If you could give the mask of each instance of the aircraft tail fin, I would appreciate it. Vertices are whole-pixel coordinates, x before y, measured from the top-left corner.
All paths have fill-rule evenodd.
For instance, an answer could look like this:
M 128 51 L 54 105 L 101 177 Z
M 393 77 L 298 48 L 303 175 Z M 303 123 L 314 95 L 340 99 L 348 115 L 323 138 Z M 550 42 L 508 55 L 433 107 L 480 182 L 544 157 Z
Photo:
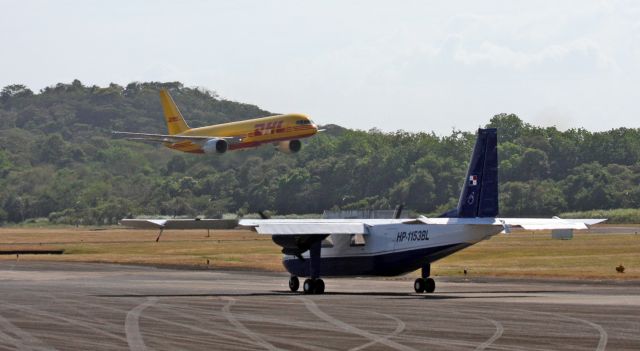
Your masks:
M 168 129 L 168 134 L 171 135 L 179 134 L 189 129 L 190 129 L 172 98 L 166 89 L 160 89 L 160 97 L 161 103 Z
M 497 217 L 499 212 L 498 193 L 498 164 L 497 141 L 497 129 L 491 128 L 489 129 L 479 129 L 476 142 L 467 173 L 460 196 L 457 208 L 457 218 L 482 217 Z

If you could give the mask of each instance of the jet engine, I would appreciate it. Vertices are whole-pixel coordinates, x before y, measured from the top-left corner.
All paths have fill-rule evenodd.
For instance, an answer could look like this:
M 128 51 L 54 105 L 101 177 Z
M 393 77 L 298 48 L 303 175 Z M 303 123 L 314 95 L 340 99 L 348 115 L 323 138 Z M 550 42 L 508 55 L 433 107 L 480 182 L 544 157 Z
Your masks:
M 302 145 L 301 144 L 300 140 L 290 140 L 288 141 L 282 141 L 278 143 L 277 144 L 277 150 L 284 153 L 296 153 L 300 150 Z
M 203 144 L 202 149 L 203 149 L 205 153 L 215 153 L 222 154 L 226 152 L 228 148 L 228 144 L 226 140 L 219 138 L 212 138 L 210 139 L 209 139 Z

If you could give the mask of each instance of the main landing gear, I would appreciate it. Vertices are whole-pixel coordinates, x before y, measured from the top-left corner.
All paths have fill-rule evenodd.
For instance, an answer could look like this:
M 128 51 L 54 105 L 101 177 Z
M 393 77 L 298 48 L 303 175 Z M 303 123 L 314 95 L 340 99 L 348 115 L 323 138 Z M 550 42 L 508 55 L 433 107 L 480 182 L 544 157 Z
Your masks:
M 309 262 L 310 274 L 310 278 L 305 280 L 302 287 L 304 294 L 323 294 L 325 290 L 325 285 L 323 280 L 319 278 L 320 272 L 320 258 L 321 246 L 320 241 L 318 241 L 310 246 L 310 258 Z M 300 286 L 299 278 L 295 276 L 291 276 L 289 280 L 289 287 L 292 292 L 296 292 Z
M 325 289 L 325 285 L 323 280 L 319 278 L 315 279 L 310 278 L 305 280 L 302 287 L 304 294 L 323 294 Z M 299 278 L 295 276 L 291 276 L 289 280 L 289 287 L 292 292 L 297 292 L 300 286 Z
M 323 294 L 325 289 L 325 285 L 323 280 L 319 278 L 315 279 L 306 279 L 303 285 L 303 292 L 306 294 Z
M 425 293 L 423 292 L 432 293 L 435 291 L 435 281 L 430 277 L 430 264 L 424 264 L 422 268 L 422 278 L 417 278 L 414 282 L 414 289 L 416 293 Z

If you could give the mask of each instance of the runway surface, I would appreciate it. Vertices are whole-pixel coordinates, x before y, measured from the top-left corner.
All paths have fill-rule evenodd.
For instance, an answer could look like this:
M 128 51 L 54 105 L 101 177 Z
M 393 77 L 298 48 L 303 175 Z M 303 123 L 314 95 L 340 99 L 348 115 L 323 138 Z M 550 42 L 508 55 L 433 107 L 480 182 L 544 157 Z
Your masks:
M 277 274 L 231 271 L 223 272 L 164 269 L 123 265 L 1 261 L 0 266 L 0 350 L 146 350 L 273 350 L 277 349 L 314 350 L 640 350 L 640 285 L 636 283 L 563 282 L 496 280 L 448 281 L 438 277 L 436 294 L 412 294 L 412 279 L 325 279 L 327 294 L 309 296 L 287 292 L 287 274 Z

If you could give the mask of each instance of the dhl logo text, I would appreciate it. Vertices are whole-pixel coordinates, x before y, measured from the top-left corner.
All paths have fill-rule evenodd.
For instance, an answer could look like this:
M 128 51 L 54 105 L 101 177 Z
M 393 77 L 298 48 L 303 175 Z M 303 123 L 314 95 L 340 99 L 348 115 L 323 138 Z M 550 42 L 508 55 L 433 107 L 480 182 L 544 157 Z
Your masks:
M 255 130 L 257 131 L 261 131 L 273 129 L 277 129 L 282 127 L 283 121 L 279 121 L 275 122 L 261 123 L 255 125 Z
M 254 126 L 255 130 L 254 132 L 256 136 L 257 135 L 268 134 L 276 132 L 277 130 L 282 128 L 283 122 L 284 121 L 274 121 L 276 122 L 259 123 Z

